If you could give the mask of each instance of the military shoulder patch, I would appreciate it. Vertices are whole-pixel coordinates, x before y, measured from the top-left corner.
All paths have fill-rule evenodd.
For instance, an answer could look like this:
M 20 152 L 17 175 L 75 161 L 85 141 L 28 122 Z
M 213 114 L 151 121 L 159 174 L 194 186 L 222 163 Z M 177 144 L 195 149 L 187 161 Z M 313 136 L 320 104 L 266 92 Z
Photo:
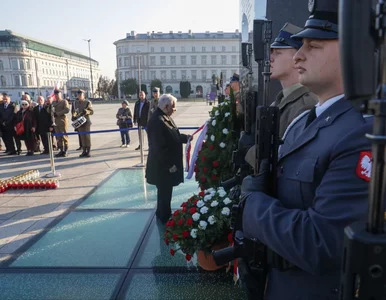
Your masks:
M 367 151 L 362 151 L 359 158 L 356 169 L 356 173 L 358 177 L 368 182 L 369 182 L 371 178 L 372 162 L 372 153 Z

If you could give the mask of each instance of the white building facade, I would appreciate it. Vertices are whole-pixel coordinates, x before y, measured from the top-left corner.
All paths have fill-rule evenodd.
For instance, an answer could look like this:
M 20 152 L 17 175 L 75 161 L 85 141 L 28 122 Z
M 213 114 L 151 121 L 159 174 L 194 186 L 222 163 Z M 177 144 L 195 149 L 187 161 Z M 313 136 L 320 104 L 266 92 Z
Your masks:
M 224 84 L 235 73 L 239 74 L 240 62 L 240 34 L 237 29 L 234 33 L 224 32 L 187 33 L 177 32 L 164 33 L 160 32 L 156 33 L 137 34 L 133 31 L 127 34 L 126 38 L 115 42 L 118 77 L 118 84 L 124 80 L 131 78 L 135 78 L 143 84 L 147 84 L 147 90 L 150 91 L 150 84 L 153 79 L 159 79 L 162 83 L 163 93 L 171 93 L 180 98 L 180 81 L 189 81 L 191 85 L 191 96 L 203 96 L 211 91 L 212 79 L 213 74 L 219 77 L 222 72 Z M 122 95 L 120 87 L 118 90 L 120 99 Z
M 77 89 L 81 88 L 86 90 L 90 98 L 91 96 L 91 83 L 90 60 L 92 69 L 93 87 L 95 92 L 100 74 L 99 63 L 85 55 L 27 37 L 21 35 L 8 30 L 0 31 L 0 93 L 5 92 L 9 94 L 13 100 L 20 99 L 23 92 L 28 92 L 32 99 L 36 99 L 38 95 L 47 96 L 51 93 L 54 87 L 57 86 L 62 89 L 63 93 L 71 98 L 75 97 Z

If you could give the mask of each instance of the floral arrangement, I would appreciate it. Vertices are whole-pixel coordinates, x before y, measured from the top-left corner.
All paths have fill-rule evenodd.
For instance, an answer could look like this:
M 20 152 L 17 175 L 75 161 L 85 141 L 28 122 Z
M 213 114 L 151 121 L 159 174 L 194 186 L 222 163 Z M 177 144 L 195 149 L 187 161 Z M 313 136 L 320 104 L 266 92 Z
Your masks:
M 183 252 L 187 261 L 191 260 L 192 256 L 196 251 L 201 250 L 210 253 L 213 245 L 219 243 L 228 243 L 231 239 L 230 219 L 231 207 L 235 202 L 229 198 L 227 192 L 221 187 L 217 188 L 211 188 L 201 192 L 197 195 L 194 195 L 185 202 L 181 204 L 181 208 L 175 211 L 167 223 L 164 238 L 165 243 L 171 246 L 170 254 L 174 256 L 175 252 L 179 250 Z
M 238 137 L 235 133 L 236 123 L 236 104 L 233 92 L 231 90 L 230 99 L 227 99 L 216 107 L 214 107 L 210 113 L 210 118 L 208 126 L 207 134 L 203 143 L 196 162 L 194 171 L 196 180 L 202 190 L 212 187 L 218 187 L 222 181 L 230 178 L 234 175 L 232 171 L 232 154 L 237 146 Z

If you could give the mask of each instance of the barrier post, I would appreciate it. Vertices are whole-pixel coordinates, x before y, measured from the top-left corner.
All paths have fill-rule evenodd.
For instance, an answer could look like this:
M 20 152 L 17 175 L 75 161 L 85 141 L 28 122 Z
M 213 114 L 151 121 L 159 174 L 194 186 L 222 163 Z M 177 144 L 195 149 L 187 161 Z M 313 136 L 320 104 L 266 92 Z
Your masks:
M 139 128 L 139 139 L 140 149 L 141 163 L 140 163 L 134 166 L 139 167 L 145 167 L 144 162 L 144 157 L 143 140 L 143 128 L 141 125 Z
M 47 136 L 49 149 L 50 162 L 51 168 L 51 173 L 49 173 L 44 177 L 50 178 L 57 177 L 61 177 L 61 174 L 56 172 L 55 168 L 54 159 L 53 149 L 51 132 L 47 132 Z

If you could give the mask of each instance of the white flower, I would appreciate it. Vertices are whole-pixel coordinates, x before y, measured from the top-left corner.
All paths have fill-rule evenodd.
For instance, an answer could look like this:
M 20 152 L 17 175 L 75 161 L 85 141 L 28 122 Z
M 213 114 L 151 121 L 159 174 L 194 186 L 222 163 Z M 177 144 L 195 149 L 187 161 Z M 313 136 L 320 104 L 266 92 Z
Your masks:
M 213 135 L 212 134 L 210 138 L 213 142 L 215 140 L 215 136 Z
M 212 196 L 213 195 L 207 195 L 204 197 L 204 201 L 206 202 L 210 200 L 211 200 Z
M 226 117 L 230 116 L 230 112 L 226 112 L 225 114 L 225 118 Z
M 214 190 L 215 192 L 214 188 L 210 188 L 205 191 L 207 193 L 212 193 Z
M 214 201 L 211 203 L 211 207 L 214 207 L 218 205 L 219 204 L 218 201 L 214 200 L 216 201 Z
M 198 213 L 194 213 L 192 216 L 192 217 L 194 221 L 198 221 L 199 220 L 201 215 Z
M 202 207 L 202 205 L 203 207 L 205 203 L 203 202 L 205 201 L 199 200 L 196 205 L 197 205 L 198 208 Z
M 219 189 L 218 193 L 221 198 L 225 196 L 226 196 L 227 193 L 226 193 L 224 189 L 220 190 Z
M 213 120 L 211 124 L 213 125 L 211 126 L 216 126 L 216 120 Z
M 221 142 L 219 146 L 222 148 L 225 148 L 226 144 L 223 142 Z
M 220 114 L 221 113 L 217 110 L 215 113 L 215 116 L 219 116 Z
M 212 225 L 216 222 L 216 219 L 212 214 L 208 219 L 209 224 Z
M 200 209 L 200 213 L 202 214 L 206 214 L 208 211 L 208 207 L 204 206 Z
M 224 207 L 221 212 L 223 215 L 227 215 L 227 217 L 230 213 L 230 209 L 228 207 Z
M 205 221 L 200 221 L 199 226 L 200 229 L 205 230 L 207 226 L 207 222 Z
M 227 205 L 232 202 L 228 197 L 223 200 L 223 201 L 225 205 Z
M 197 238 L 197 231 L 199 230 L 195 229 L 192 229 L 190 233 L 190 234 L 192 237 L 193 238 Z
M 229 132 L 230 131 L 226 128 L 225 127 L 222 131 L 224 135 L 227 135 Z
M 219 188 L 218 186 L 218 191 L 225 191 L 223 187 L 221 185 Z

